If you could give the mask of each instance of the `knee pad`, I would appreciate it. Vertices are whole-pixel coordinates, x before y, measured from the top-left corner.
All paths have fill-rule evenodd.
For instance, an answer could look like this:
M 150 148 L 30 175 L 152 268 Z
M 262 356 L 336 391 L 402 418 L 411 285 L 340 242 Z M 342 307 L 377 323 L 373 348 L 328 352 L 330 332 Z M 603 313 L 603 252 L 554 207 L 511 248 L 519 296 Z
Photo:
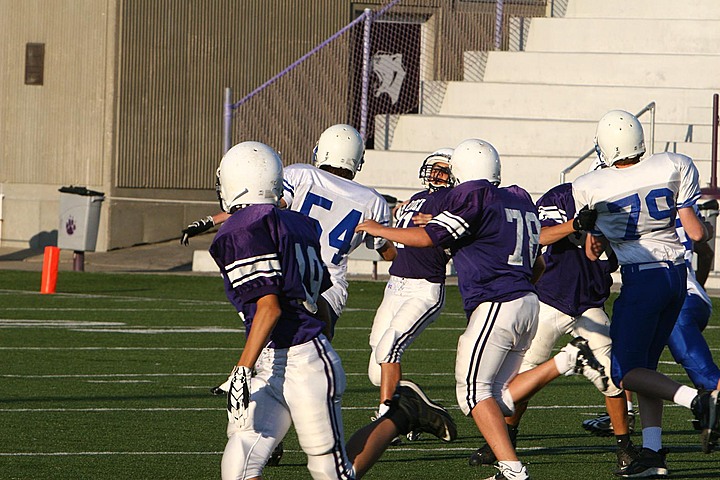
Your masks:
M 381 367 L 379 363 L 375 359 L 374 351 L 370 356 L 368 364 L 368 376 L 371 383 L 377 387 L 381 386 Z
M 314 480 L 350 480 L 355 479 L 355 473 L 343 450 L 334 450 L 333 452 L 320 455 L 308 455 L 308 460 L 307 467 L 313 479 Z
M 245 430 L 246 431 L 238 431 L 229 436 L 222 458 L 221 465 L 221 474 L 222 480 L 233 480 L 260 477 L 264 466 L 272 453 L 274 446 L 274 441 L 268 437 L 263 437 L 258 433 Z
M 374 353 L 375 353 L 375 361 L 378 363 L 399 363 L 404 352 L 404 345 L 398 345 L 398 339 L 402 333 L 390 327 L 384 333 L 380 339 Z
M 498 402 L 499 407 L 505 417 L 511 417 L 515 412 L 515 405 L 513 400 L 508 389 L 503 389 L 501 392 L 500 398 Z

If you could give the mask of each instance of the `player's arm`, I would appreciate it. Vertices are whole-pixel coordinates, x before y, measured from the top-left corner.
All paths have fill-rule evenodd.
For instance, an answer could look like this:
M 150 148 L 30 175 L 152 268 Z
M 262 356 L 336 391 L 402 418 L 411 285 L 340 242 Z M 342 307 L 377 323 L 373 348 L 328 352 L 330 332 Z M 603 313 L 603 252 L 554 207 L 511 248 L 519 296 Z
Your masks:
M 560 224 L 549 226 L 542 226 L 540 234 L 539 241 L 541 245 L 546 246 L 550 245 L 578 231 L 573 228 L 573 220 L 569 220 Z
M 356 232 L 365 232 L 370 235 L 384 238 L 392 242 L 401 243 L 407 246 L 420 248 L 433 246 L 433 242 L 427 233 L 424 228 L 417 227 L 407 228 L 397 228 L 384 226 L 373 220 L 365 220 L 356 227 Z
M 397 249 L 394 244 L 390 241 L 386 241 L 380 248 L 376 250 L 384 260 L 389 261 L 393 261 L 397 255 Z
M 545 246 L 550 245 L 575 232 L 593 230 L 597 217 L 597 211 L 586 206 L 584 206 L 573 219 L 567 221 L 556 225 L 544 226 L 541 228 L 540 239 L 540 244 Z
M 531 283 L 536 284 L 544 272 L 546 267 L 546 264 L 543 255 L 538 255 L 533 265 Z
M 263 348 L 267 345 L 271 333 L 275 327 L 281 315 L 281 310 L 278 296 L 274 294 L 269 294 L 262 297 L 257 300 L 257 309 L 253 319 L 251 328 L 238 364 L 249 368 L 253 368 Z
M 704 224 L 697 215 L 693 207 L 688 207 L 679 208 L 678 213 L 682 226 L 688 237 L 695 242 L 702 242 L 706 241 L 710 238 L 709 233 Z
M 230 214 L 224 212 L 220 212 L 216 214 L 190 223 L 186 228 L 181 231 L 182 235 L 180 241 L 182 245 L 189 245 L 189 238 L 205 232 L 217 225 L 221 224 L 229 218 Z
M 602 236 L 596 236 L 588 234 L 586 237 L 585 249 L 586 255 L 589 260 L 594 261 L 598 260 L 607 247 L 607 240 Z
M 268 342 L 271 333 L 280 318 L 281 310 L 277 295 L 269 294 L 257 299 L 257 308 L 249 334 L 239 360 L 229 377 L 229 385 L 227 395 L 227 412 L 229 422 L 243 425 L 247 417 L 250 400 L 250 380 L 252 376 L 252 371 L 262 350 Z

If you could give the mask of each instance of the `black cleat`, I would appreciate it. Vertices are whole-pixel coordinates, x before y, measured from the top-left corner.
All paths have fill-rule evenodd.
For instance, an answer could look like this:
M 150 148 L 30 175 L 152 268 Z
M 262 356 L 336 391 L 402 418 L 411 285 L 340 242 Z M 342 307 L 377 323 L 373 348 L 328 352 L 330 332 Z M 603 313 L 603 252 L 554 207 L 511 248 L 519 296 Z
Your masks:
M 638 459 L 640 452 L 635 445 L 631 442 L 627 448 L 619 448 L 616 450 L 617 462 L 617 470 L 613 473 L 616 475 L 620 475 L 626 471 L 630 464 L 634 461 Z
M 495 464 L 497 460 L 495 455 L 489 445 L 485 443 L 470 456 L 468 462 L 470 466 L 491 465 Z M 507 425 L 508 431 L 513 448 L 516 448 L 517 442 L 518 427 L 509 425 Z
M 621 471 L 614 473 L 623 478 L 666 478 L 668 475 L 666 460 L 667 449 L 662 449 L 657 452 L 647 448 L 643 448 L 636 459 L 631 462 L 626 468 Z
M 720 406 L 718 406 L 720 391 L 716 390 L 701 390 L 691 404 L 691 408 L 699 425 L 701 432 L 701 437 L 702 451 L 707 454 L 713 451 L 720 436 L 720 421 L 719 412 Z
M 266 465 L 269 466 L 277 466 L 279 465 L 284 452 L 282 440 L 275 448 L 270 457 Z
M 400 380 L 390 403 L 390 410 L 384 415 L 392 419 L 399 414 L 402 415 L 402 420 L 393 423 L 407 425 L 407 429 L 400 427 L 400 433 L 404 435 L 412 431 L 417 432 L 427 432 L 446 442 L 454 441 L 457 437 L 457 428 L 452 418 L 444 407 L 431 401 L 418 385 L 408 380 Z
M 583 429 L 599 437 L 605 437 L 614 435 L 614 430 L 609 416 L 606 412 L 601 415 L 591 419 L 583 420 L 582 425 Z M 627 411 L 628 417 L 628 433 L 632 434 L 634 432 L 636 411 Z

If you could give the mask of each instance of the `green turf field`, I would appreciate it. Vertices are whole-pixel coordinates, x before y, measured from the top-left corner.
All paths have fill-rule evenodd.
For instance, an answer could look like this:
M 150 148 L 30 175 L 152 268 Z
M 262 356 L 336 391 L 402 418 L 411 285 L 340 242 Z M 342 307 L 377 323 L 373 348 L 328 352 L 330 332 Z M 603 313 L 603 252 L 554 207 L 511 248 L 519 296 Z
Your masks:
M 224 297 L 221 280 L 216 277 L 169 275 L 133 275 L 60 272 L 56 295 L 39 295 L 40 273 L 1 271 L 0 284 L 0 479 L 212 479 L 220 477 L 220 459 L 226 441 L 224 399 L 209 395 L 208 388 L 224 380 L 238 358 L 243 339 L 240 321 Z M 466 458 L 483 441 L 471 421 L 461 416 L 455 402 L 453 369 L 455 343 L 465 324 L 456 287 L 449 287 L 447 310 L 403 356 L 405 375 L 421 384 L 431 397 L 447 406 L 459 425 L 459 439 L 449 445 L 430 438 L 390 448 L 365 479 L 482 479 L 494 474 L 492 467 L 469 467 Z M 615 463 L 613 440 L 593 437 L 580 428 L 580 422 L 604 410 L 602 397 L 582 376 L 560 378 L 536 396 L 521 425 L 518 451 L 535 479 L 611 479 Z M 343 409 L 346 436 L 368 421 L 377 406 L 378 392 L 366 377 L 369 350 L 367 340 L 374 313 L 381 300 L 384 282 L 351 282 L 348 309 L 339 322 L 334 345 L 342 358 L 349 379 Z M 665 416 L 664 443 L 671 450 L 668 461 L 672 479 L 720 478 L 720 453 L 703 455 L 687 409 L 668 405 Z M 281 466 L 266 468 L 264 479 L 306 479 L 305 459 L 292 430 L 285 442 L 286 452 Z M 685 383 L 690 382 L 667 354 L 660 369 Z M 720 344 L 717 314 L 705 333 L 716 355 Z

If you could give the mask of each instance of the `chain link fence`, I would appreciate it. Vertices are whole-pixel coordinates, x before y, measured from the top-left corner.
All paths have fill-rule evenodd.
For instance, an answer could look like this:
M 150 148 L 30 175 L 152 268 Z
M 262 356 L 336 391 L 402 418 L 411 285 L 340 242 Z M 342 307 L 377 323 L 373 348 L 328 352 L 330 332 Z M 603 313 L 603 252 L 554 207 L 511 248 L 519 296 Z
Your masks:
M 367 148 L 385 149 L 389 147 L 394 118 L 401 114 L 434 114 L 440 111 L 447 81 L 482 81 L 484 52 L 497 49 L 521 50 L 529 23 L 524 19 L 549 14 L 549 0 L 394 0 L 357 12 L 354 20 L 274 77 L 237 102 L 232 103 L 232 91 L 226 91 L 224 149 L 243 140 L 259 140 L 279 150 L 285 164 L 310 162 L 312 149 L 321 132 L 331 124 L 348 123 L 356 127 L 364 136 Z

